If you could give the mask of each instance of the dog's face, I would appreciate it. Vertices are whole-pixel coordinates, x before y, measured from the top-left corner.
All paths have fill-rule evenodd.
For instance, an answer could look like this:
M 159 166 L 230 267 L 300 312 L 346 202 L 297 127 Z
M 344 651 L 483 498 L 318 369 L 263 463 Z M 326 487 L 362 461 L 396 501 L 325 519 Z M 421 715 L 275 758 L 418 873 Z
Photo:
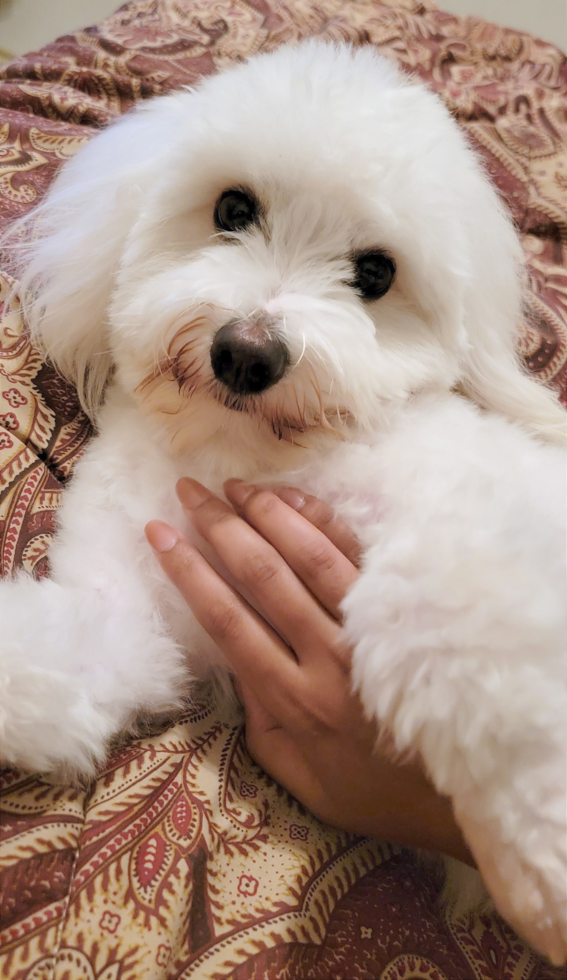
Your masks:
M 112 318 L 121 383 L 136 397 L 143 411 L 159 417 L 174 439 L 175 452 L 189 451 L 202 436 L 225 431 L 231 440 L 260 440 L 264 454 L 280 440 L 303 447 L 324 436 L 347 436 L 350 431 L 370 426 L 388 402 L 418 390 L 444 358 L 428 329 L 428 316 L 407 287 L 409 274 L 405 257 L 374 204 L 331 173 L 327 182 L 305 176 L 293 180 L 266 170 L 255 176 L 249 168 L 235 167 L 231 179 L 208 180 L 199 200 L 169 217 L 162 201 L 156 203 L 155 218 L 137 225 L 122 284 L 115 297 Z
M 351 438 L 377 424 L 391 409 L 424 389 L 449 390 L 457 384 L 481 404 L 501 404 L 514 415 L 520 402 L 521 378 L 513 362 L 512 337 L 519 306 L 517 239 L 462 135 L 436 96 L 399 78 L 392 66 L 369 50 L 310 43 L 280 50 L 205 81 L 197 91 L 177 93 L 142 108 L 96 139 L 70 163 L 46 204 L 47 232 L 30 266 L 29 279 L 48 282 L 36 305 L 39 338 L 65 373 L 85 378 L 96 393 L 113 361 L 118 382 L 167 433 L 171 454 L 185 455 L 206 444 L 271 465 L 289 465 L 289 452 L 332 438 Z

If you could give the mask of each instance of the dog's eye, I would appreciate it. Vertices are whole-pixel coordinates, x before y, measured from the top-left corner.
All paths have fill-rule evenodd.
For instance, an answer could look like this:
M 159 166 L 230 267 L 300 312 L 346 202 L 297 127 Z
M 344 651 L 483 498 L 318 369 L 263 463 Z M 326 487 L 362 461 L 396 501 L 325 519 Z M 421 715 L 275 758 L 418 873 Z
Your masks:
M 243 231 L 257 220 L 258 212 L 258 205 L 252 196 L 243 191 L 230 189 L 223 192 L 216 204 L 214 214 L 214 221 L 217 228 L 222 231 L 237 232 Z
M 380 250 L 370 250 L 360 253 L 354 259 L 355 277 L 351 284 L 361 295 L 364 300 L 374 300 L 380 298 L 390 289 L 395 277 L 396 267 L 394 262 L 390 257 Z

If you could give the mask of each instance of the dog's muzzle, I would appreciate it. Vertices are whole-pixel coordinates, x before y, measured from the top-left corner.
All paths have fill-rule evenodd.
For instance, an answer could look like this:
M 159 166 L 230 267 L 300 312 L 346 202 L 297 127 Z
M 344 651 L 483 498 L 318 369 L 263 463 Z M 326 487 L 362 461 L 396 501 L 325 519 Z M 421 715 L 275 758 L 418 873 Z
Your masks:
M 289 353 L 284 343 L 273 333 L 273 321 L 261 317 L 228 322 L 218 331 L 211 346 L 211 363 L 215 377 L 233 393 L 243 395 L 261 393 L 276 384 L 283 376 L 289 364 Z

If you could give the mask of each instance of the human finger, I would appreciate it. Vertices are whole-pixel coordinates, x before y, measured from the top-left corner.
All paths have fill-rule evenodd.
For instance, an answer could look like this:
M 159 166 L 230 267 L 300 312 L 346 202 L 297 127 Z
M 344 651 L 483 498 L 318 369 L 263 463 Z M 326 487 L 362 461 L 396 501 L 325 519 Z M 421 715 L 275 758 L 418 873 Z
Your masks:
M 150 521 L 146 527 L 146 536 L 164 570 L 190 607 L 197 620 L 225 655 L 228 662 L 241 679 L 253 690 L 260 689 L 267 708 L 276 711 L 281 707 L 281 700 L 290 697 L 286 692 L 298 686 L 298 666 L 291 650 L 265 621 L 208 563 L 180 532 L 160 521 Z M 255 655 L 258 650 L 262 651 L 262 657 Z
M 178 495 L 185 509 L 189 511 L 194 528 L 214 550 L 229 572 L 256 601 L 269 620 L 292 647 L 300 660 L 314 659 L 321 650 L 331 650 L 340 640 L 338 625 L 301 582 L 284 559 L 270 543 L 226 504 L 196 481 L 184 477 L 177 485 Z
M 359 567 L 362 551 L 360 543 L 355 534 L 346 522 L 337 516 L 331 506 L 317 497 L 303 492 L 294 487 L 284 486 L 277 486 L 271 489 L 281 499 L 322 532 L 343 554 L 354 566 Z
M 280 497 L 270 490 L 249 485 L 239 480 L 230 479 L 224 485 L 226 496 L 240 514 L 273 545 L 300 579 L 334 618 L 340 621 L 340 603 L 358 576 L 357 568 L 332 542 L 326 535 Z

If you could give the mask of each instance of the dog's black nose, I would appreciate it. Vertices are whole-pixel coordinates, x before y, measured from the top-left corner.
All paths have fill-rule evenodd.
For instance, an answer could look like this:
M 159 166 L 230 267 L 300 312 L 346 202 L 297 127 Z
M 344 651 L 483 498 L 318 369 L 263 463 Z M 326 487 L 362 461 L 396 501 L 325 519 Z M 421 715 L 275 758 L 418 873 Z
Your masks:
M 285 345 L 270 329 L 270 323 L 266 318 L 232 321 L 224 325 L 216 334 L 211 349 L 211 364 L 216 378 L 233 392 L 239 394 L 257 394 L 276 384 L 283 376 L 289 363 L 289 354 Z

